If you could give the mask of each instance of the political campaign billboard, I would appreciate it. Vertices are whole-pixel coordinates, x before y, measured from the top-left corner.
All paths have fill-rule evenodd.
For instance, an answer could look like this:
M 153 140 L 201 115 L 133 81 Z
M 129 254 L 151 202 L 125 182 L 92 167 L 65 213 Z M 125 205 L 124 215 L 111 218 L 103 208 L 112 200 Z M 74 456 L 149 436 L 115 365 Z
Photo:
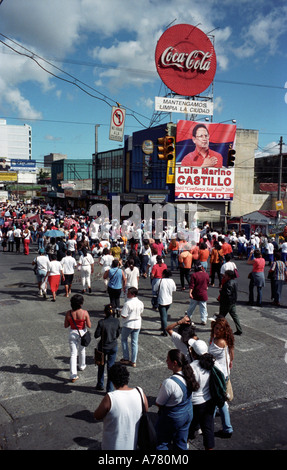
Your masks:
M 177 200 L 218 201 L 222 200 L 229 201 L 233 199 L 234 187 L 234 167 L 228 166 L 228 159 L 229 151 L 234 148 L 236 129 L 236 125 L 232 124 L 216 123 L 208 123 L 189 121 L 179 121 L 177 125 L 176 142 L 176 166 L 175 189 L 175 199 Z

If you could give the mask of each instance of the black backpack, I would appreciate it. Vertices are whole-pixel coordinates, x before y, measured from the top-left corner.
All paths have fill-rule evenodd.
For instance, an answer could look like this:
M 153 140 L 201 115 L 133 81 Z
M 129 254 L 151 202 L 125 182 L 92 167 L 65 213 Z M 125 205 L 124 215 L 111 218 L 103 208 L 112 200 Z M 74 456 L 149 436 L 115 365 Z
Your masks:
M 226 385 L 226 381 L 223 373 L 215 366 L 213 366 L 210 372 L 210 377 L 209 386 L 212 399 L 214 403 L 218 408 L 222 408 L 227 400 Z

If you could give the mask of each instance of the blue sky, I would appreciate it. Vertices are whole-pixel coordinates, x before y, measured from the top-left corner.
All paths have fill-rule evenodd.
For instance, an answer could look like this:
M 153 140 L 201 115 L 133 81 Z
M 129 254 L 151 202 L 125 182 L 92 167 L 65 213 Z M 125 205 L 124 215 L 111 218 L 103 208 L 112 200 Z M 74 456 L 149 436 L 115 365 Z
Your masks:
M 201 2 L 190 0 L 105 0 L 29 0 L 3 0 L 0 6 L 0 66 L 0 118 L 5 118 L 8 124 L 31 124 L 33 136 L 33 159 L 43 162 L 43 156 L 52 152 L 67 154 L 68 158 L 89 159 L 95 149 L 95 125 L 98 124 L 98 151 L 120 148 L 122 144 L 108 139 L 112 106 L 119 102 L 126 110 L 125 135 L 149 127 L 154 113 L 154 96 L 163 96 L 168 92 L 156 71 L 154 57 L 157 41 L 169 24 L 187 23 L 197 26 L 206 34 L 212 31 L 217 59 L 217 67 L 214 83 L 214 123 L 236 119 L 238 128 L 259 130 L 258 154 L 277 154 L 280 136 L 287 145 L 286 119 L 287 105 L 287 1 L 239 0 L 208 0 Z M 183 114 L 172 114 L 173 123 L 183 118 Z M 169 118 L 161 117 L 159 123 L 169 122 Z

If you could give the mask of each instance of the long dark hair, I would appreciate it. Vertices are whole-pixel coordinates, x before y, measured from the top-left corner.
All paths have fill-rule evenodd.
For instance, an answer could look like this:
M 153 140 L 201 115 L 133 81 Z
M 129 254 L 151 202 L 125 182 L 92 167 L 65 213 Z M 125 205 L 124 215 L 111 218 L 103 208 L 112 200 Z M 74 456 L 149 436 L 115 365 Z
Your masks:
M 190 324 L 180 324 L 179 328 L 178 329 L 178 334 L 181 335 L 181 340 L 188 348 L 188 340 L 195 337 L 196 335 L 196 330 L 194 326 Z
M 195 391 L 199 389 L 199 385 L 195 378 L 193 371 L 184 354 L 183 354 L 177 349 L 173 349 L 168 352 L 169 359 L 173 362 L 174 360 L 182 370 L 183 376 L 186 382 L 187 388 L 190 392 Z
M 106 304 L 108 305 L 105 305 L 104 309 L 104 313 L 106 317 L 114 316 L 115 313 L 113 308 L 111 304 Z
M 214 332 L 215 326 L 219 325 L 221 327 L 223 334 L 222 332 L 222 337 L 226 342 L 229 348 L 234 348 L 234 335 L 232 330 L 227 320 L 223 317 L 218 317 L 215 321 L 211 323 L 211 337 L 210 335 L 211 342 L 214 337 Z

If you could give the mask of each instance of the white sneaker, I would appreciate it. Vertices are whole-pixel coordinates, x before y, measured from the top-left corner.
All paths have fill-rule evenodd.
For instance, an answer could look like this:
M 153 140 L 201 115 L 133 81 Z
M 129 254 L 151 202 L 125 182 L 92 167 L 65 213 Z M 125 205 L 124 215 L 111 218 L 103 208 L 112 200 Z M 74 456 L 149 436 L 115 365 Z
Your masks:
M 211 321 L 216 321 L 217 317 L 215 314 L 213 317 L 209 317 L 208 320 Z

